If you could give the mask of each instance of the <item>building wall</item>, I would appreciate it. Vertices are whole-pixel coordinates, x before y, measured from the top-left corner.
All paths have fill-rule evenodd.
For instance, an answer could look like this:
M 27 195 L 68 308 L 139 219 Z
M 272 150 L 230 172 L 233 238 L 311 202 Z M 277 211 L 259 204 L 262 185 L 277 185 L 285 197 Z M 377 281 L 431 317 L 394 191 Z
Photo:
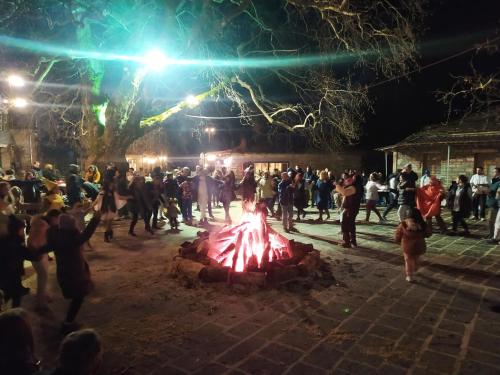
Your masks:
M 448 151 L 447 146 L 437 147 L 430 146 L 421 149 L 403 150 L 394 153 L 393 158 L 393 166 L 394 170 L 403 168 L 405 164 L 411 163 L 414 171 L 421 175 L 424 169 L 429 169 L 431 173 L 441 179 L 446 186 L 450 185 L 451 181 L 455 179 L 458 175 L 463 174 L 469 177 L 475 173 L 476 166 L 483 166 L 485 169 L 485 173 L 491 176 L 495 167 L 500 166 L 500 145 L 497 149 L 492 147 L 486 148 L 463 146 L 450 146 L 450 156 L 449 169 L 448 171 L 447 155 Z
M 343 172 L 344 169 L 361 169 L 363 165 L 363 161 L 364 153 L 359 151 L 353 151 L 349 152 L 304 154 L 281 153 L 207 153 L 206 158 L 209 159 L 214 156 L 218 159 L 207 162 L 208 166 L 212 166 L 219 165 L 222 160 L 231 157 L 231 168 L 235 173 L 237 177 L 242 177 L 244 168 L 250 163 L 254 164 L 259 163 L 273 163 L 282 164 L 283 168 L 299 166 L 304 169 L 309 165 L 314 169 L 322 169 L 327 168 L 332 171 L 336 176 Z

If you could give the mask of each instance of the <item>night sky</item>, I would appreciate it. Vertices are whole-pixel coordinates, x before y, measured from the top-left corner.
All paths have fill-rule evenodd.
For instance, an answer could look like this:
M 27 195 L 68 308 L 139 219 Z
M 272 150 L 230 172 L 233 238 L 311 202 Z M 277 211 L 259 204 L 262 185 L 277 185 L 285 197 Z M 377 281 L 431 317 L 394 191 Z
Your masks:
M 405 78 L 382 85 L 371 90 L 376 101 L 374 106 L 375 114 L 369 116 L 365 129 L 365 134 L 361 142 L 364 147 L 375 147 L 393 144 L 426 125 L 438 123 L 444 121 L 447 108 L 436 100 L 434 92 L 439 89 L 444 90 L 452 86 L 453 81 L 450 74 L 461 75 L 470 73 L 469 64 L 472 52 L 411 75 L 409 80 Z M 500 18 L 500 2 L 493 0 L 445 0 L 441 1 L 431 1 L 429 6 L 436 10 L 427 18 L 426 25 L 427 29 L 422 37 L 422 42 L 420 46 L 421 65 L 426 65 L 469 48 L 490 38 L 497 36 Z M 498 54 L 478 61 L 477 67 L 485 71 L 499 68 Z

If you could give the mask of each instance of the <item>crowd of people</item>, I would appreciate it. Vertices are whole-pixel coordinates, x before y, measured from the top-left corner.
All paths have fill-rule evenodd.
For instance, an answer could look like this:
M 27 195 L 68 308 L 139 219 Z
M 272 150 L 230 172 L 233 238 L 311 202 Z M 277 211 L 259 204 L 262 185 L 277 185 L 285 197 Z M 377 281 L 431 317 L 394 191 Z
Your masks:
M 343 248 L 357 247 L 356 222 L 361 206 L 365 204 L 364 224 L 369 222 L 372 213 L 378 216 L 378 224 L 385 224 L 390 210 L 397 210 L 396 242 L 401 244 L 405 260 L 406 279 L 411 282 L 418 267 L 418 259 L 426 251 L 425 238 L 431 235 L 433 217 L 442 233 L 457 235 L 459 225 L 464 229 L 463 235 L 469 235 L 468 220 L 485 220 L 488 212 L 489 241 L 496 244 L 500 239 L 500 169 L 496 168 L 491 180 L 479 166 L 471 179 L 460 174 L 447 190 L 440 181 L 426 169 L 420 179 L 409 164 L 384 179 L 380 173 L 365 174 L 354 170 L 345 170 L 337 179 L 329 169 L 317 170 L 296 166 L 285 171 L 257 171 L 249 164 L 240 180 L 227 168 L 208 170 L 198 166 L 193 171 L 187 167 L 166 171 L 156 167 L 147 175 L 131 168 L 121 169 L 109 163 L 102 172 L 93 164 L 82 174 L 77 165 L 70 165 L 63 180 L 49 163 L 42 168 L 37 161 L 29 171 L 16 172 L 10 169 L 1 175 L 0 192 L 0 306 L 10 302 L 13 309 L 0 315 L 0 325 L 10 321 L 23 327 L 28 343 L 30 332 L 25 313 L 19 309 L 23 297 L 31 291 L 22 284 L 24 261 L 31 261 L 37 276 L 36 309 L 42 311 L 48 310 L 52 297 L 47 287 L 50 252 L 55 256 L 57 280 L 64 298 L 70 301 L 61 328 L 62 333 L 77 332 L 63 341 L 60 358 L 61 366 L 54 374 L 64 374 L 69 353 L 88 339 L 94 342 L 91 354 L 85 354 L 92 363 L 99 360 L 100 347 L 98 335 L 92 331 L 81 331 L 75 317 L 93 287 L 89 266 L 85 260 L 84 249 L 92 247 L 89 241 L 100 222 L 104 227 L 104 242 L 114 240 L 113 224 L 117 218 L 130 218 L 128 235 L 136 237 L 136 223 L 141 217 L 146 235 L 152 235 L 168 221 L 172 234 L 178 231 L 181 215 L 183 225 L 207 226 L 209 220 L 214 220 L 213 209 L 223 206 L 225 224 L 232 224 L 230 205 L 240 195 L 243 210 L 251 210 L 255 202 L 263 202 L 267 208 L 269 217 L 280 220 L 285 232 L 297 231 L 294 223 L 304 220 L 316 210 L 317 215 L 306 223 L 325 222 L 336 216 L 331 222 L 340 224 Z M 452 220 L 450 232 L 441 214 L 444 205 L 450 209 Z M 0 357 L 0 368 L 10 362 L 9 358 Z M 193 207 L 200 213 L 194 222 Z M 8 345 L 2 334 L 1 345 Z M 385 210 L 378 210 L 384 200 Z M 32 350 L 32 339 L 26 350 Z M 35 358 L 32 353 L 22 358 Z

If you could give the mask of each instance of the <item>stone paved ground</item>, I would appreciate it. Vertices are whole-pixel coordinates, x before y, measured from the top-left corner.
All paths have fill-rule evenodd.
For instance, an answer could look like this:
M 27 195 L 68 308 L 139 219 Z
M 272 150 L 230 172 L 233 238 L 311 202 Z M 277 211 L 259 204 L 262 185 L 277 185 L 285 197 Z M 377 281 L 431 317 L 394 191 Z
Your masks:
M 392 240 L 395 224 L 394 217 L 388 225 L 358 225 L 360 248 L 346 250 L 340 247 L 339 225 L 303 223 L 296 225 L 301 233 L 290 236 L 301 242 L 312 243 L 329 263 L 338 283 L 332 286 L 300 282 L 270 290 L 249 290 L 219 285 L 184 285 L 168 276 L 169 265 L 180 243 L 194 238 L 197 229 L 183 227 L 180 234 L 163 233 L 152 236 L 141 233 L 137 239 L 125 235 L 125 221 L 118 224 L 120 228 L 112 245 L 103 244 L 101 230 L 92 241 L 95 249 L 87 254 L 97 289 L 86 302 L 78 319 L 89 327 L 95 327 L 102 335 L 106 346 L 102 374 L 299 374 L 500 374 L 500 316 L 497 312 L 500 304 L 500 246 L 490 246 L 484 241 L 485 223 L 472 224 L 473 238 L 433 235 L 428 241 L 429 248 L 415 284 L 409 284 L 404 280 L 402 255 Z M 37 352 L 51 366 L 61 337 L 58 331 L 66 304 L 53 280 L 54 300 L 51 314 L 40 316 L 32 312 L 37 340 Z M 27 297 L 23 305 L 32 311 L 32 297 Z M 32 275 L 26 285 L 34 286 Z M 221 217 L 221 209 L 215 215 Z

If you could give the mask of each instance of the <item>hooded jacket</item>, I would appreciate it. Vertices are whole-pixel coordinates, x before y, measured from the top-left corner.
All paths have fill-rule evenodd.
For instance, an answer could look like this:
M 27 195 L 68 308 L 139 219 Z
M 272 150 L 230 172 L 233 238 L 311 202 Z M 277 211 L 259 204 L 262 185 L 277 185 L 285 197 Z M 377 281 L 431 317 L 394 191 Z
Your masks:
M 423 255 L 426 251 L 426 245 L 425 238 L 430 236 L 431 234 L 429 226 L 424 230 L 421 225 L 411 218 L 406 218 L 397 228 L 395 234 L 395 242 L 401 244 L 402 251 L 407 255 L 414 256 Z

